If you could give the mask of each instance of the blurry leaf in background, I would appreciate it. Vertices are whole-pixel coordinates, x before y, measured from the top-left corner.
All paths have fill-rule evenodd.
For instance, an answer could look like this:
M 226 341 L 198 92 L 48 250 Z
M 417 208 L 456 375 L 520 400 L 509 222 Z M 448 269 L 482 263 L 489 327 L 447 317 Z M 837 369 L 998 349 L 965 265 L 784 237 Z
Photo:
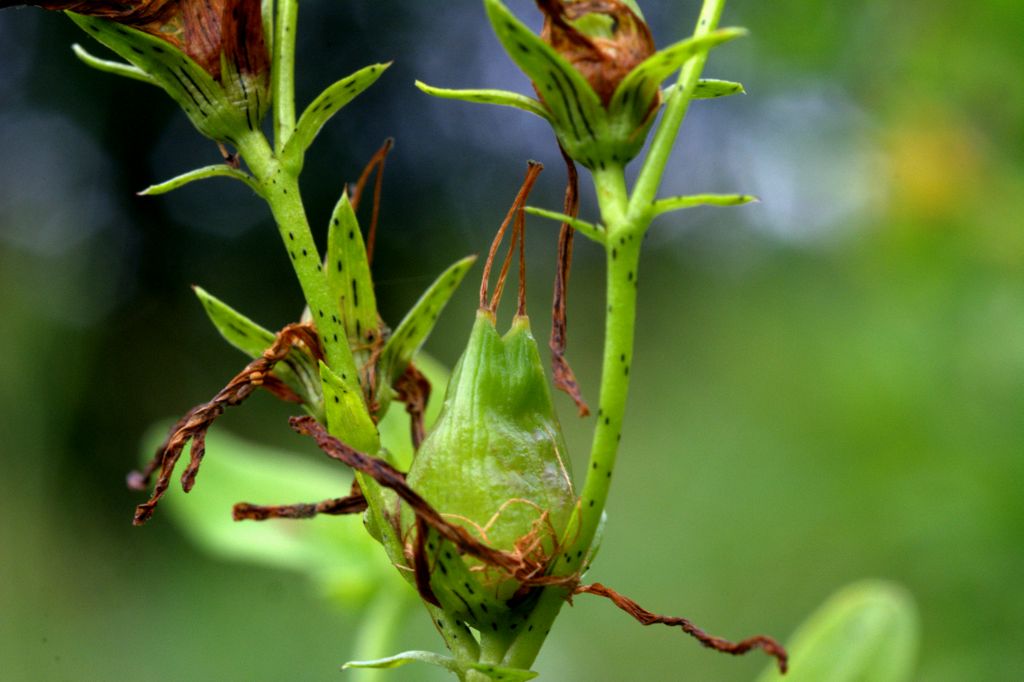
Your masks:
M 352 483 L 351 472 L 338 463 L 322 459 L 319 453 L 308 448 L 310 457 L 305 458 L 244 440 L 215 427 L 207 437 L 207 452 L 194 489 L 187 496 L 172 487 L 166 506 L 185 534 L 212 556 L 305 573 L 328 594 L 349 608 L 363 604 L 376 590 L 407 590 L 375 542 L 363 529 L 360 514 L 352 517 L 321 516 L 303 520 L 279 519 L 237 522 L 232 519 L 232 506 L 240 501 L 263 505 L 306 503 L 346 496 Z M 379 425 L 383 444 L 404 464 L 411 460 L 409 416 L 397 405 Z M 416 364 L 433 385 L 425 422 L 431 424 L 439 412 L 448 371 L 427 356 L 419 356 Z M 166 435 L 166 427 L 154 427 L 145 439 L 144 453 L 152 452 Z M 308 444 L 297 440 L 296 447 Z
M 919 632 L 918 612 L 909 593 L 894 584 L 878 581 L 867 581 L 847 586 L 831 597 L 802 625 L 787 645 L 790 653 L 790 672 L 783 677 L 773 665 L 759 678 L 758 682 L 907 682 L 912 678 L 917 655 Z
M 346 496 L 351 484 L 351 475 L 345 468 L 327 461 L 312 460 L 246 441 L 215 427 L 208 436 L 208 451 L 194 489 L 187 496 L 173 487 L 167 498 L 166 507 L 184 533 L 207 552 L 218 557 L 305 573 L 334 598 L 350 607 L 360 605 L 377 589 L 404 588 L 376 544 L 362 528 L 361 515 L 340 518 L 327 516 L 301 520 L 270 520 L 258 522 L 235 522 L 232 518 L 232 505 L 243 501 L 258 504 L 289 504 Z M 151 452 L 163 439 L 167 429 L 160 427 L 152 430 L 146 438 L 145 452 Z

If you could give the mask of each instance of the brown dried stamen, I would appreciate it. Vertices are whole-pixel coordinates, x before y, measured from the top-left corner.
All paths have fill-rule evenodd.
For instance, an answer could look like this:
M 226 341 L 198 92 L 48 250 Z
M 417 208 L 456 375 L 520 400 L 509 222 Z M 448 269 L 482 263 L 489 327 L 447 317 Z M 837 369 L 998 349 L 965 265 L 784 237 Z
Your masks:
M 573 243 L 575 231 L 569 223 L 563 222 L 560 227 L 557 263 L 552 308 L 552 326 L 549 345 L 551 351 L 553 380 L 556 388 L 568 394 L 576 403 L 580 417 L 586 417 L 590 413 L 589 408 L 583 398 L 576 378 L 565 356 L 567 341 L 567 294 L 573 250 Z M 566 165 L 568 175 L 563 206 L 563 213 L 573 218 L 577 218 L 579 205 L 578 174 L 573 160 L 568 156 L 563 148 L 559 147 Z
M 767 654 L 776 658 L 780 672 L 786 673 L 788 665 L 788 655 L 783 646 L 771 637 L 760 635 L 748 638 L 736 643 L 708 634 L 684 618 L 657 615 L 640 607 L 637 603 L 599 583 L 588 585 L 579 585 L 572 591 L 572 595 L 583 594 L 593 594 L 610 599 L 618 607 L 644 625 L 660 624 L 670 626 L 679 626 L 682 630 L 696 639 L 704 646 L 719 652 L 734 655 L 741 655 L 759 647 Z
M 363 512 L 368 506 L 365 498 L 362 494 L 326 500 L 316 503 L 284 505 L 280 506 L 262 506 L 243 502 L 235 504 L 233 508 L 233 517 L 234 521 L 250 520 L 261 521 L 269 519 L 303 519 L 312 518 L 318 515 L 345 515 Z
M 410 417 L 411 436 L 414 452 L 418 451 L 427 434 L 424 421 L 426 408 L 431 392 L 431 385 L 429 381 L 411 362 L 394 385 L 397 394 L 395 399 L 406 404 L 406 411 Z
M 180 480 L 186 493 L 193 487 L 205 450 L 205 438 L 208 430 L 227 408 L 241 404 L 258 388 L 268 384 L 270 373 L 276 364 L 285 358 L 294 347 L 301 344 L 317 359 L 323 356 L 314 327 L 308 324 L 293 324 L 287 326 L 276 335 L 274 343 L 258 358 L 249 363 L 243 371 L 238 374 L 210 401 L 194 408 L 175 424 L 164 443 L 157 450 L 154 457 L 142 471 L 133 471 L 128 476 L 129 488 L 144 490 L 148 485 L 150 477 L 158 468 L 161 472 L 149 501 L 137 506 L 133 523 L 140 526 L 151 517 L 157 504 L 168 488 L 173 470 L 185 447 L 191 440 L 190 461 Z M 274 393 L 282 391 L 280 382 L 271 382 Z
M 543 167 L 540 163 L 530 160 L 524 181 L 514 201 L 493 240 L 485 263 L 481 281 L 480 294 L 480 309 L 495 313 L 499 304 L 513 255 L 525 228 L 525 202 Z M 509 224 L 515 217 L 515 221 L 509 250 L 503 263 L 493 295 L 489 296 L 489 279 L 497 253 Z M 524 310 L 519 314 L 525 314 L 525 278 L 521 276 L 519 307 Z M 522 275 L 525 270 L 525 251 L 520 249 L 520 271 Z
M 373 201 L 370 226 L 367 234 L 366 245 L 367 261 L 372 264 L 375 246 L 376 234 L 379 216 L 383 175 L 386 159 L 394 144 L 394 139 L 389 137 L 371 158 L 362 172 L 356 184 L 351 203 L 354 212 L 358 209 L 365 187 L 371 174 L 376 170 Z

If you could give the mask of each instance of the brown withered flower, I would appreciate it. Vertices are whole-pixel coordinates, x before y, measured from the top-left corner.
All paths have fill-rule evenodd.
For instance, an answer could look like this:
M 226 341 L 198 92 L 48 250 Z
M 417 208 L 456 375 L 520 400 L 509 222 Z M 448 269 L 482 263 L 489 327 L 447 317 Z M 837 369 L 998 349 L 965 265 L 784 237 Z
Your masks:
M 45 2 L 16 2 L 9 0 L 0 0 L 0 9 L 20 5 L 33 5 L 49 10 L 66 11 L 109 20 L 138 30 L 165 41 L 183 52 L 217 80 L 221 78 L 221 54 L 238 67 L 239 72 L 246 75 L 263 74 L 269 71 L 269 58 L 264 40 L 260 0 L 69 0 Z
M 600 98 L 604 106 L 608 105 L 617 87 L 629 72 L 655 52 L 654 40 L 646 23 L 632 8 L 618 0 L 536 0 L 545 17 L 541 37 L 582 74 Z

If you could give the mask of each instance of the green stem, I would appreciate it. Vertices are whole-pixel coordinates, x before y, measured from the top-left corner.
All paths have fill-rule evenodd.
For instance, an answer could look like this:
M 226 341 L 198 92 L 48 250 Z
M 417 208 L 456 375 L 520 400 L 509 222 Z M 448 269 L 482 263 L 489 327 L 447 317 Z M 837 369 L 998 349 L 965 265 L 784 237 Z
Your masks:
M 607 498 L 617 456 L 628 392 L 634 342 L 639 258 L 642 239 L 654 216 L 653 204 L 671 151 L 706 59 L 705 54 L 690 60 L 681 71 L 680 82 L 669 102 L 631 196 L 627 190 L 622 167 L 593 172 L 602 223 L 606 229 L 605 243 L 607 268 L 605 336 L 599 406 L 587 475 L 580 498 L 581 510 L 578 529 L 570 528 L 567 537 L 578 537 L 571 549 L 557 558 L 552 575 L 571 575 L 580 571 L 597 529 Z M 565 588 L 551 587 L 544 590 L 523 631 L 506 653 L 504 663 L 512 667 L 527 669 L 532 665 L 567 595 Z M 716 29 L 725 0 L 705 0 L 695 32 L 698 37 Z
M 668 101 L 661 122 L 656 130 L 648 153 L 645 159 L 630 201 L 630 214 L 638 217 L 649 212 L 657 194 L 669 156 L 674 146 L 681 125 L 709 54 L 705 52 L 690 59 L 681 70 L 678 83 Z M 709 34 L 717 28 L 726 0 L 705 0 L 694 33 L 695 38 Z
M 357 377 L 355 362 L 341 318 L 339 305 L 330 295 L 322 259 L 315 245 L 301 198 L 297 173 L 285 167 L 274 153 L 262 133 L 256 132 L 241 139 L 238 148 L 262 190 L 262 194 L 270 207 L 320 338 L 327 365 L 339 376 Z M 361 472 L 356 476 L 378 523 L 384 524 L 382 493 L 378 485 Z M 391 557 L 401 556 L 400 542 L 383 526 L 381 532 Z M 345 442 L 350 442 L 349 434 L 337 432 L 337 425 L 328 424 L 332 434 Z
M 285 169 L 274 154 L 264 136 L 257 131 L 241 139 L 238 148 L 259 185 L 275 219 L 323 345 L 326 363 L 336 374 L 357 377 L 354 360 L 338 312 L 339 304 L 331 299 L 320 255 L 314 242 L 300 194 L 297 176 Z M 334 333 L 338 334 L 339 341 L 333 341 Z
M 296 118 L 295 113 L 295 93 L 294 82 L 295 54 L 298 0 L 277 0 L 272 60 L 271 81 L 273 108 L 273 125 L 275 150 L 280 153 L 294 130 Z

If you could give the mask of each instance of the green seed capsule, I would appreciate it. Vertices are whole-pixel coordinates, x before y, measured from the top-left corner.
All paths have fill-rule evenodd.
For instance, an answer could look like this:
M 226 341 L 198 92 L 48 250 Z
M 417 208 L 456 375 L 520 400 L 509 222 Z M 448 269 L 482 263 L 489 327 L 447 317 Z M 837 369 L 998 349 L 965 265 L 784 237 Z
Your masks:
M 496 330 L 493 314 L 483 309 L 478 314 L 467 348 L 453 372 L 439 421 L 421 447 L 408 475 L 408 483 L 451 523 L 458 524 L 491 547 L 514 554 L 520 552 L 541 563 L 557 551 L 576 502 L 566 448 L 536 344 L 526 316 L 517 316 L 504 338 Z M 508 616 L 507 602 L 521 585 L 504 571 L 458 555 L 449 543 L 442 545 L 432 532 L 427 552 L 431 570 L 431 588 L 444 608 L 475 627 L 496 629 L 495 621 Z M 410 512 L 404 524 L 407 529 L 413 524 Z

